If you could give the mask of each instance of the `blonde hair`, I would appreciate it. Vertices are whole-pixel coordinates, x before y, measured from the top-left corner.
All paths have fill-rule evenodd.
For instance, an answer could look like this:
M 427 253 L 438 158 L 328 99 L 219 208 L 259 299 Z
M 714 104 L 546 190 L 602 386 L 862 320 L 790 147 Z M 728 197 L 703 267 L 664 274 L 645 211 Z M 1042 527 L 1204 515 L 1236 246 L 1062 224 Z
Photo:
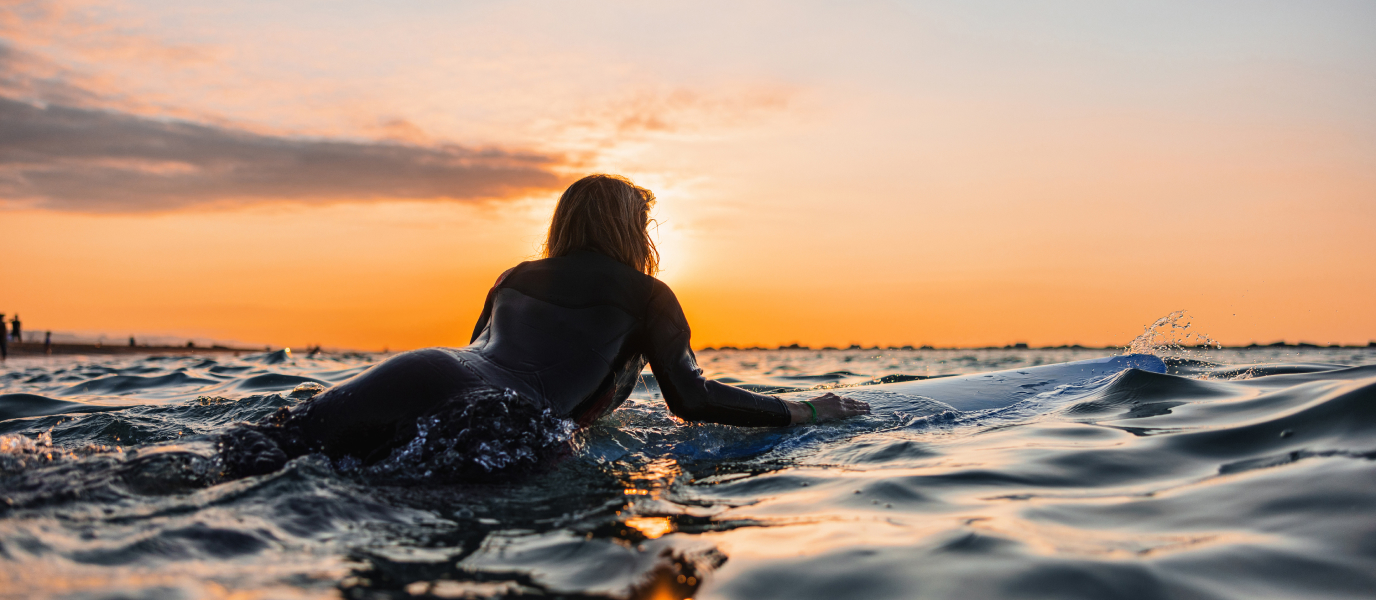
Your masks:
M 654 276 L 659 271 L 659 254 L 648 232 L 649 212 L 656 200 L 653 193 L 618 175 L 594 174 L 583 178 L 574 183 L 561 195 L 553 215 L 542 254 L 546 258 L 564 256 L 579 250 L 594 250 L 630 266 L 647 275 Z

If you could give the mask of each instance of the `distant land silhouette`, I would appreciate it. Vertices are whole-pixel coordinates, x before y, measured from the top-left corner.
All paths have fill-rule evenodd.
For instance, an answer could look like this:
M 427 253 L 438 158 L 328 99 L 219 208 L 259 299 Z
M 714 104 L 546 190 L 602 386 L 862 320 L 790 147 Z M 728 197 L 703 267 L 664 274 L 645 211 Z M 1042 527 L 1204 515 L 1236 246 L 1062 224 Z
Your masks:
M 202 346 L 189 343 L 185 345 L 162 345 L 134 346 L 119 344 L 89 343 L 54 343 L 47 345 L 42 342 L 25 341 L 21 343 L 12 343 L 9 347 L 9 358 L 33 356 L 99 354 L 103 355 L 124 354 L 191 354 L 252 353 L 265 351 L 261 348 L 242 348 L 219 345 Z

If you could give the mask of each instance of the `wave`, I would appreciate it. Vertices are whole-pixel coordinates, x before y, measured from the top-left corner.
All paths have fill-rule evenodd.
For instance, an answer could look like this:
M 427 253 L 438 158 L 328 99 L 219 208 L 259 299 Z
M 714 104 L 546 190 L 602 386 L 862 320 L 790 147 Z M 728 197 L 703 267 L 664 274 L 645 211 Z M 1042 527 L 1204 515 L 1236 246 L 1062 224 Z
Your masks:
M 1267 362 L 1268 350 L 1167 357 L 1163 374 L 1135 368 L 1069 385 L 1041 381 L 1019 394 L 962 410 L 936 398 L 903 393 L 972 373 L 1094 358 L 1092 351 L 714 352 L 701 357 L 709 372 L 762 388 L 805 392 L 781 382 L 846 382 L 839 392 L 874 401 L 876 415 L 815 427 L 754 430 L 711 425 L 685 426 L 667 413 L 650 376 L 621 410 L 573 436 L 571 453 L 532 478 L 453 484 L 420 477 L 442 449 L 399 456 L 387 477 L 309 454 L 269 473 L 229 479 L 214 440 L 235 423 L 258 421 L 366 368 L 374 358 L 357 356 L 118 357 L 15 364 L 0 375 L 0 577 L 8 594 L 27 596 L 261 595 L 374 597 L 531 595 L 620 598 L 1028 597 L 1137 598 L 1361 597 L 1376 587 L 1376 528 L 1366 509 L 1376 501 L 1376 365 L 1376 351 L 1314 349 L 1283 362 Z

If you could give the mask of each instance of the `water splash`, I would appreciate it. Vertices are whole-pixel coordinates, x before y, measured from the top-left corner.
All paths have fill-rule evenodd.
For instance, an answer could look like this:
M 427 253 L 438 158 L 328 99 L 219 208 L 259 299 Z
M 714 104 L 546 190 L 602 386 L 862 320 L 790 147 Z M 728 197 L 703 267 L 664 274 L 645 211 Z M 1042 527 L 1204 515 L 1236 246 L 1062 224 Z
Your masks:
M 34 454 L 52 449 L 52 440 L 50 431 L 41 434 L 35 438 L 19 435 L 0 435 L 0 454 L 9 455 L 19 455 Z
M 288 397 L 295 399 L 309 399 L 324 392 L 326 388 L 322 384 L 315 382 L 303 382 L 297 386 L 288 393 Z
M 1205 334 L 1197 330 L 1191 332 L 1192 318 L 1185 310 L 1176 310 L 1162 317 L 1145 327 L 1143 333 L 1132 340 L 1124 349 L 1124 354 L 1151 354 L 1162 358 L 1200 360 L 1208 356 L 1207 351 L 1221 349 L 1222 345 Z
M 410 439 L 393 450 L 386 459 L 362 469 L 364 475 L 403 484 L 437 483 L 466 483 L 499 480 L 548 466 L 558 457 L 568 453 L 568 444 L 576 428 L 571 421 L 557 417 L 548 409 L 523 399 L 511 389 L 501 390 L 478 390 L 454 399 L 443 410 L 418 420 L 415 432 L 406 432 Z
M 87 444 L 71 449 L 55 445 L 51 428 L 31 437 L 20 434 L 8 434 L 0 435 L 0 474 L 20 473 L 28 469 L 40 466 L 63 462 L 91 455 L 124 451 L 121 447 L 95 444 Z

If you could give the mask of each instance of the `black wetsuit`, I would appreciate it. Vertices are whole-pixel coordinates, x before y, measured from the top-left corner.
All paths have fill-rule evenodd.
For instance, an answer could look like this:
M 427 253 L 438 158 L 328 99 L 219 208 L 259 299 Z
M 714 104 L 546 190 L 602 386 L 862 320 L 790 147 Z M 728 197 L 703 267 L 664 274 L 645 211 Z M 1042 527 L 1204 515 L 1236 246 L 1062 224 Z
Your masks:
M 314 448 L 332 456 L 351 455 L 364 458 L 406 439 L 418 421 L 472 390 L 513 391 L 520 399 L 584 426 L 615 409 L 629 396 L 647 360 L 669 409 L 681 419 L 747 426 L 782 426 L 790 423 L 790 414 L 782 400 L 705 379 L 689 345 L 690 330 L 676 297 L 665 284 L 601 253 L 584 251 L 561 257 L 525 262 L 504 273 L 489 293 L 469 346 L 460 349 L 432 348 L 399 354 L 307 402 L 292 413 L 291 422 Z

